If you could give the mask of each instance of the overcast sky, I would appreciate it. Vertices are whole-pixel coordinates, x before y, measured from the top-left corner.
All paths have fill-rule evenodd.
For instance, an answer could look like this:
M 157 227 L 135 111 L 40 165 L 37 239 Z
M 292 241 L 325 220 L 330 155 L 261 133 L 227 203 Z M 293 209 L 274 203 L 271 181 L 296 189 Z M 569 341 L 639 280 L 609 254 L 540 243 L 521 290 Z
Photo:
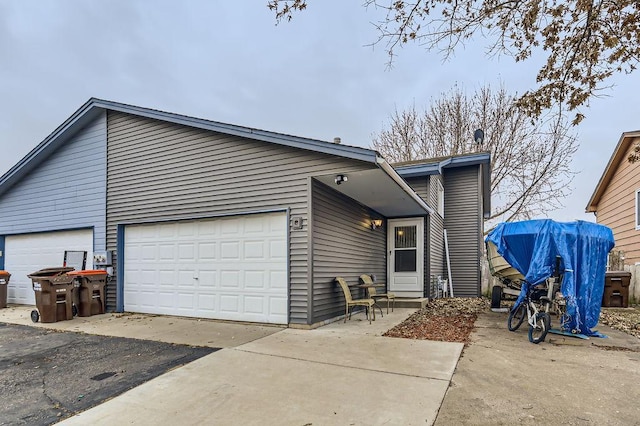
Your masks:
M 360 1 L 330 0 L 310 0 L 309 10 L 276 27 L 273 14 L 266 7 L 267 0 L 183 0 L 179 1 L 139 0 L 82 1 L 63 0 L 0 0 L 0 175 L 9 169 L 92 96 L 94 97 L 267 130 L 324 140 L 340 136 L 345 144 L 370 147 L 371 135 L 383 129 L 394 109 L 402 110 L 414 104 L 421 108 L 457 83 L 470 92 L 486 84 L 504 84 L 509 91 L 521 93 L 533 86 L 536 68 L 530 64 L 514 64 L 510 58 L 486 58 L 481 42 L 457 52 L 455 57 L 444 63 L 441 57 L 414 45 L 401 49 L 392 70 L 387 68 L 384 46 L 368 47 L 378 35 L 370 23 L 380 18 L 380 14 L 363 8 Z M 605 93 L 609 96 L 592 100 L 590 107 L 581 110 L 587 117 L 576 130 L 581 145 L 572 165 L 576 173 L 573 195 L 564 200 L 565 208 L 548 214 L 556 220 L 595 219 L 583 210 L 622 132 L 640 129 L 636 94 L 640 93 L 640 73 L 614 78 L 615 87 Z

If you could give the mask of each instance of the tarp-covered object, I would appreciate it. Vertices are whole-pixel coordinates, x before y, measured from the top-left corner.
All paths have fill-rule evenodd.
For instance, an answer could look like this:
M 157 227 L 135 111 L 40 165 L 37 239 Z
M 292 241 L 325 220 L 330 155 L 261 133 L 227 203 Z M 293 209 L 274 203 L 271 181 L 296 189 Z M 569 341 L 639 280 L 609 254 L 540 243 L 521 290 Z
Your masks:
M 557 255 L 562 258 L 560 270 L 563 275 L 561 290 L 567 302 L 567 314 L 570 321 L 564 326 L 565 330 L 590 335 L 596 334 L 590 329 L 598 323 L 604 288 L 604 281 L 608 254 L 614 245 L 614 238 L 611 229 L 603 225 L 582 221 L 561 223 L 546 219 L 499 224 L 487 237 L 497 248 L 499 254 L 525 277 L 518 302 L 523 299 L 529 286 L 535 286 L 553 275 Z

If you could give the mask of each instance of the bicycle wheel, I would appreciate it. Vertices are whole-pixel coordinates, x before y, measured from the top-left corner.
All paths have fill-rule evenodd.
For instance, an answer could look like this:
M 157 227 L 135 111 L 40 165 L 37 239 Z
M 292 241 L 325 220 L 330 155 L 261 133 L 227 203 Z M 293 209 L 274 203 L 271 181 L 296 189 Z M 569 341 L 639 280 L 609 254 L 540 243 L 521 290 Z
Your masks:
M 510 311 L 508 318 L 508 323 L 507 323 L 509 331 L 516 331 L 520 327 L 524 320 L 527 315 L 526 308 L 524 303 L 520 303 L 519 305 Z
M 530 326 L 528 336 L 531 343 L 537 344 L 545 340 L 545 338 L 550 328 L 551 319 L 549 313 L 545 312 L 539 312 L 534 319 L 534 325 Z

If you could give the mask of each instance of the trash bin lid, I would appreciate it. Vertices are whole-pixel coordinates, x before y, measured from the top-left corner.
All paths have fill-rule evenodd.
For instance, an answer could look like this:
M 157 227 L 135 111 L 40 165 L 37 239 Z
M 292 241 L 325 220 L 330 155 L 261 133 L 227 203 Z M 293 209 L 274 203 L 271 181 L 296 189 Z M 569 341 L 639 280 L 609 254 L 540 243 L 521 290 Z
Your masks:
M 104 270 L 79 270 L 81 271 L 76 271 L 70 272 L 66 275 L 73 276 L 84 276 L 103 275 L 107 275 L 107 272 Z
M 39 277 L 43 277 L 52 276 L 72 271 L 75 269 L 72 267 L 53 267 L 49 268 L 45 268 L 32 273 L 27 275 L 32 278 L 32 276 Z
M 631 277 L 631 272 L 627 271 L 609 271 L 605 272 L 605 277 Z
M 0 276 L 8 276 L 12 275 L 7 271 L 3 270 L 0 270 Z

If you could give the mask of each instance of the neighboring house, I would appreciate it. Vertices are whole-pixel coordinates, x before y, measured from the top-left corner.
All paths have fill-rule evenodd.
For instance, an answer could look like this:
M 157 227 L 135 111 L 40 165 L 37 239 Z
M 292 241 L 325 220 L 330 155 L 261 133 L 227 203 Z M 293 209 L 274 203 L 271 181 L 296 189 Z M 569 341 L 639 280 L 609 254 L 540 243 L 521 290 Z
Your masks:
M 594 212 L 597 222 L 612 228 L 616 244 L 614 250 L 624 252 L 624 261 L 634 275 L 631 282 L 637 282 L 636 266 L 640 264 L 640 163 L 629 163 L 628 158 L 633 151 L 636 143 L 640 143 L 640 131 L 632 131 L 623 133 L 586 207 L 586 212 Z M 635 290 L 631 289 L 629 294 L 635 294 L 636 298 L 640 297 L 640 285 L 634 284 Z
M 8 290 L 10 303 L 34 304 L 34 296 L 27 274 L 42 268 L 61 265 L 64 249 L 89 251 L 88 269 L 92 267 L 93 254 L 111 253 L 114 275 L 107 287 L 107 306 L 109 310 L 283 324 L 310 327 L 338 317 L 344 313 L 344 297 L 333 279 L 341 275 L 354 285 L 361 273 L 373 274 L 392 291 L 407 297 L 428 295 L 428 283 L 433 275 L 447 275 L 441 229 L 448 228 L 455 296 L 479 295 L 479 256 L 482 237 L 482 216 L 488 212 L 489 153 L 393 167 L 373 150 L 241 127 L 92 98 L 0 179 L 0 268 L 12 273 Z

